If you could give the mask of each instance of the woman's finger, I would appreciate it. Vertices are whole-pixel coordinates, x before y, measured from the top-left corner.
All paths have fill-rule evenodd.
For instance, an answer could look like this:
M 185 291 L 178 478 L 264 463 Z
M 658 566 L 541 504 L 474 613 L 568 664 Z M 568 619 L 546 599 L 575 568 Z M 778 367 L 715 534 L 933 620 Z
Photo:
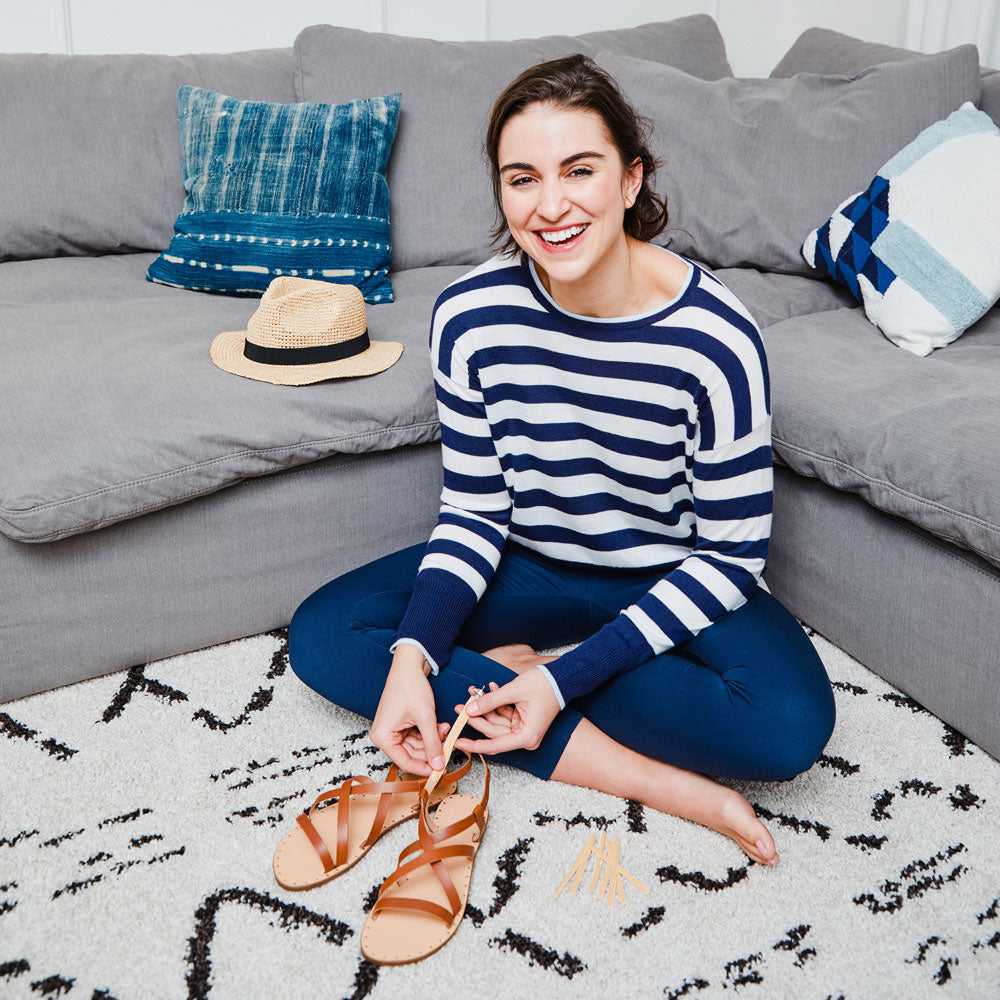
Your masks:
M 473 741 L 464 741 L 460 739 L 456 745 L 460 745 L 464 742 L 475 743 L 472 747 L 461 747 L 474 753 L 494 754 L 527 747 L 528 742 L 522 733 L 515 732 L 509 732 L 505 735 Z
M 467 725 L 486 736 L 491 737 L 497 736 L 510 731 L 510 727 L 504 724 L 499 724 L 490 720 L 485 717 L 469 717 Z M 463 744 L 463 739 L 468 742 L 467 738 L 459 738 L 456 742 L 455 746 L 460 749 L 468 749 Z

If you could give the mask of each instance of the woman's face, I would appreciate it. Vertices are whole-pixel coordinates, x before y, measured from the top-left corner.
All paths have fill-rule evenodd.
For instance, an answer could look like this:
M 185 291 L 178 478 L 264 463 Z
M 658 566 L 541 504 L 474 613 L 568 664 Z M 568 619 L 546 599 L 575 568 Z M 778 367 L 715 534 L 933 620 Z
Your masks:
M 534 103 L 507 121 L 501 133 L 498 148 L 503 212 L 514 240 L 556 284 L 568 284 L 596 275 L 625 248 L 624 211 L 633 204 L 642 182 L 641 160 L 627 171 L 599 115 L 588 110 L 563 108 L 549 103 Z

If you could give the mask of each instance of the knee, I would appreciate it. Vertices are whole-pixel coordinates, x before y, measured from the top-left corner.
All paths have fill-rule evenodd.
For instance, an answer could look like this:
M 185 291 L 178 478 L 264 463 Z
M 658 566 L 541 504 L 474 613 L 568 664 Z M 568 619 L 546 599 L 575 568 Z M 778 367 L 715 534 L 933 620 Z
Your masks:
M 835 722 L 835 705 L 832 690 L 827 684 L 826 690 L 783 699 L 768 728 L 770 734 L 769 751 L 765 766 L 769 776 L 762 780 L 789 780 L 809 770 L 820 757 L 832 734 Z

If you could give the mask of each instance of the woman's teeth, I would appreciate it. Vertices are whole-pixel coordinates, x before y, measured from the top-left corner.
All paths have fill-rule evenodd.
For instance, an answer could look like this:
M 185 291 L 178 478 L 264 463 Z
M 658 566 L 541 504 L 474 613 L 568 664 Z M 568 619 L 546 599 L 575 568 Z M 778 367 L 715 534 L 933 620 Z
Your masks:
M 547 243 L 554 245 L 558 245 L 564 243 L 578 235 L 586 229 L 586 225 L 579 225 L 557 231 L 543 232 L 539 231 L 540 237 Z

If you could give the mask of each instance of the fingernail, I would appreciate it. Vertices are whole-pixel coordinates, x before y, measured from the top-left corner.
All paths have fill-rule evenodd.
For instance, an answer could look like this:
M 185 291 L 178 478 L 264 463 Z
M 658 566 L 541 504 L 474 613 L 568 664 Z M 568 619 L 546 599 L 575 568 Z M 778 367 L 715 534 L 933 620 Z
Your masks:
M 444 765 L 444 761 L 442 755 L 438 755 L 433 758 L 431 763 L 433 768 L 436 770 L 440 770 Z

